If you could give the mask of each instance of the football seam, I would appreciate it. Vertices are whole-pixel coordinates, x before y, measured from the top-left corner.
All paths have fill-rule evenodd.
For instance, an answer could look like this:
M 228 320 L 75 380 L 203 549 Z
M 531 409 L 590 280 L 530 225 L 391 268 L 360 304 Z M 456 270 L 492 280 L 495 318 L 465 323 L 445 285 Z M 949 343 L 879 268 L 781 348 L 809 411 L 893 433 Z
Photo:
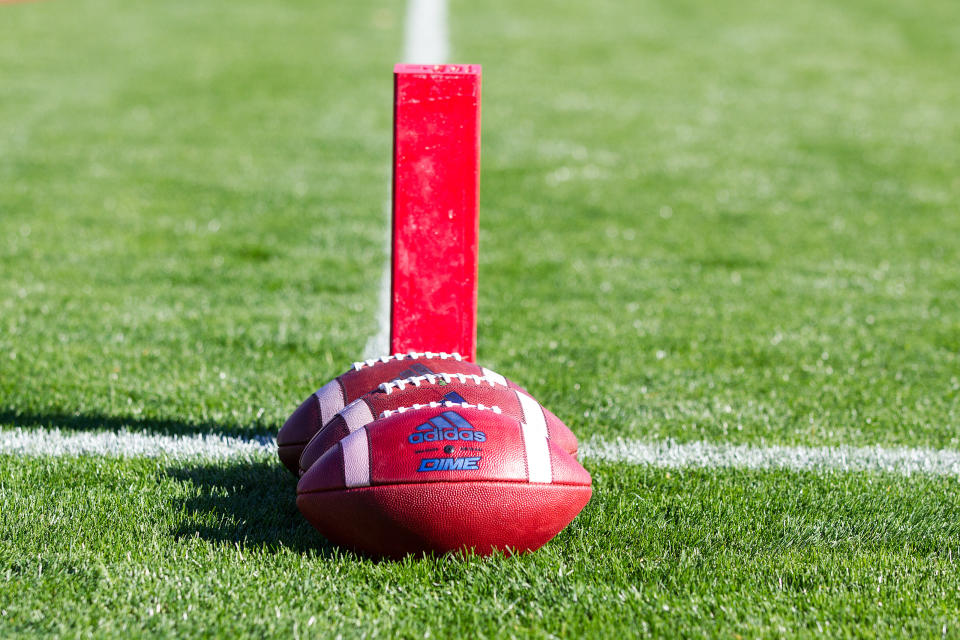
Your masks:
M 526 434 L 523 427 L 524 423 L 520 421 L 521 427 L 519 432 L 521 445 L 523 453 L 522 457 L 524 465 L 526 480 L 526 482 L 530 483 L 530 463 L 528 454 Z M 551 484 L 552 482 L 552 459 L 551 461 Z M 540 485 L 545 483 L 536 483 Z
M 395 486 L 399 486 L 449 484 L 475 484 L 496 485 L 500 484 L 507 485 L 527 485 L 533 487 L 549 487 L 553 486 L 564 487 L 571 487 L 592 488 L 592 480 L 587 484 L 568 482 L 559 482 L 541 483 L 531 482 L 527 479 L 509 480 L 477 480 L 461 479 L 459 480 L 440 480 L 427 482 L 419 481 L 404 482 L 400 481 L 356 487 L 341 487 L 326 489 L 317 489 L 305 491 L 297 491 L 297 496 L 304 495 L 350 491 L 356 491 Z

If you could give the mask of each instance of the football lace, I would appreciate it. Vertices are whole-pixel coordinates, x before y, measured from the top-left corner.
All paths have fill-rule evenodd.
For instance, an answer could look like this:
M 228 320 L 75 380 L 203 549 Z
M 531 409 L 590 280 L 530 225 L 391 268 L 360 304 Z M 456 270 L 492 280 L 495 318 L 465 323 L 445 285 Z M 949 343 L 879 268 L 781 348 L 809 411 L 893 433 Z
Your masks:
M 419 387 L 424 384 L 435 385 L 439 380 L 444 384 L 449 384 L 455 379 L 464 384 L 469 381 L 477 385 L 485 383 L 492 387 L 503 386 L 497 381 L 487 377 L 475 374 L 468 374 L 456 373 L 454 374 L 442 373 L 411 377 L 383 383 L 379 384 L 379 390 L 389 395 L 395 390 L 403 391 L 407 385 L 411 385 L 415 387 Z
M 452 408 L 464 408 L 475 409 L 485 411 L 491 411 L 497 414 L 503 414 L 499 406 L 487 406 L 483 404 L 474 405 L 466 403 L 457 403 L 446 401 L 448 402 L 433 402 L 426 404 L 415 404 L 405 407 L 400 407 L 396 409 L 383 411 L 378 417 L 378 419 L 387 418 L 395 414 L 402 414 L 407 411 L 416 410 L 427 408 L 437 408 L 441 407 Z
M 462 356 L 458 353 L 436 352 L 416 352 L 412 351 L 407 353 L 397 353 L 390 355 L 385 355 L 377 358 L 354 362 L 353 367 L 354 370 L 359 370 L 365 367 L 371 367 L 378 363 L 385 363 L 392 360 L 411 359 L 432 359 L 436 358 L 443 359 L 453 359 L 457 361 L 462 361 Z

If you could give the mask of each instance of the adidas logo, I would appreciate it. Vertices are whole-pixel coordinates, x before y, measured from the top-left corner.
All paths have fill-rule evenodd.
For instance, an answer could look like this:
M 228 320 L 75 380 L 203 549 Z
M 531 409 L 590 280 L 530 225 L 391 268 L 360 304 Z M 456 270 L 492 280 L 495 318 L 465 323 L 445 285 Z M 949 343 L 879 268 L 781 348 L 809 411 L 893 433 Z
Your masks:
M 411 444 L 420 444 L 429 442 L 450 441 L 465 441 L 482 442 L 486 441 L 486 434 L 476 429 L 465 419 L 454 411 L 446 411 L 425 423 L 418 425 L 408 439 Z

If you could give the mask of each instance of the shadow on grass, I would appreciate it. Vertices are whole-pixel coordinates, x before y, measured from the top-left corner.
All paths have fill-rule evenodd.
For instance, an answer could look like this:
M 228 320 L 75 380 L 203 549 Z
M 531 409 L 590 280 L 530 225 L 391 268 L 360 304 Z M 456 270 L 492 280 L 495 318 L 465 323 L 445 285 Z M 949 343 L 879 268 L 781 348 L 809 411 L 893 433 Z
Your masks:
M 186 514 L 185 521 L 172 532 L 179 539 L 199 538 L 208 541 L 268 553 L 278 553 L 285 550 L 321 558 L 346 558 L 373 564 L 402 562 L 402 560 L 374 556 L 330 543 L 303 518 L 296 506 L 296 479 L 277 461 L 204 463 L 167 468 L 163 473 L 168 477 L 191 487 L 187 492 L 197 494 L 182 501 Z
M 185 521 L 172 533 L 181 540 L 196 537 L 212 542 L 238 544 L 241 548 L 277 552 L 285 549 L 327 557 L 352 553 L 328 543 L 302 516 L 296 508 L 296 479 L 275 459 L 264 461 L 232 461 L 185 463 L 163 469 L 162 474 L 186 486 L 189 497 L 183 501 L 186 514 Z M 246 428 L 225 426 L 214 422 L 116 416 L 92 413 L 26 412 L 1 409 L 0 424 L 14 427 L 59 429 L 63 431 L 121 431 L 174 435 L 214 434 L 228 436 L 249 436 L 255 433 L 275 433 L 280 425 L 256 424 Z
M 197 537 L 212 542 L 236 544 L 245 549 L 256 549 L 275 552 L 285 548 L 300 553 L 312 552 L 324 557 L 333 555 L 335 547 L 329 543 L 302 517 L 296 506 L 296 480 L 277 461 L 204 463 L 167 468 L 165 475 L 188 486 L 188 492 L 195 495 L 184 500 L 186 521 L 173 532 L 180 539 Z
M 124 429 L 131 432 L 148 433 L 167 435 L 196 435 L 211 434 L 227 436 L 249 436 L 252 434 L 275 433 L 281 425 L 256 423 L 245 427 L 237 426 L 232 427 L 209 421 L 187 421 L 174 419 L 115 416 L 97 414 L 54 412 L 46 413 L 24 412 L 5 409 L 0 411 L 0 425 L 11 425 L 15 427 L 58 429 L 62 431 L 117 431 Z

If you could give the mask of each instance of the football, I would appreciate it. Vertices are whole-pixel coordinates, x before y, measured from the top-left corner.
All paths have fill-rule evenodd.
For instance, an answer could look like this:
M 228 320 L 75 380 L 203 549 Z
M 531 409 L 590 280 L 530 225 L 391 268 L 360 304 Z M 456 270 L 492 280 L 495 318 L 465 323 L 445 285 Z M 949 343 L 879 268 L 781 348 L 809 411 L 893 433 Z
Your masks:
M 507 415 L 545 430 L 548 435 L 559 447 L 576 458 L 578 443 L 576 437 L 558 418 L 526 393 L 502 384 L 500 380 L 474 375 L 440 373 L 381 383 L 378 388 L 351 403 L 325 423 L 304 448 L 299 464 L 301 474 L 342 438 L 373 421 L 384 412 L 417 405 L 448 402 L 463 404 L 497 406 Z
M 453 353 L 412 352 L 404 354 L 397 354 L 355 363 L 350 369 L 325 385 L 305 400 L 287 420 L 278 433 L 277 440 L 279 458 L 292 473 L 299 475 L 299 460 L 305 446 L 321 427 L 348 404 L 388 381 L 438 373 L 478 375 L 493 379 L 512 388 L 523 389 L 495 372 L 465 360 L 460 355 Z
M 494 551 L 521 552 L 536 550 L 565 528 L 590 500 L 592 490 L 590 473 L 548 436 L 543 425 L 526 424 L 498 410 L 480 406 L 437 403 L 422 408 L 391 412 L 355 431 L 333 446 L 301 477 L 297 489 L 297 506 L 308 521 L 331 542 L 373 555 L 395 557 L 411 554 L 469 551 L 486 556 Z

